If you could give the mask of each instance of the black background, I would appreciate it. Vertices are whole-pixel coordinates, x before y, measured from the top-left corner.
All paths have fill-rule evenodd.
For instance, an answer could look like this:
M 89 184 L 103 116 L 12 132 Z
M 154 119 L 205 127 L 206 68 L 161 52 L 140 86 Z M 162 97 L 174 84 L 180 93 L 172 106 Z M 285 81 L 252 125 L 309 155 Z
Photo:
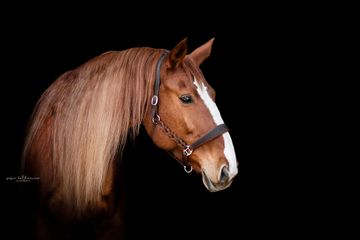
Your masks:
M 313 177 L 317 170 L 319 153 L 314 150 L 322 132 L 318 118 L 324 108 L 321 101 L 317 101 L 319 90 L 319 72 L 315 71 L 324 55 L 326 43 L 322 37 L 324 29 L 321 21 L 309 22 L 307 16 L 291 11 L 287 13 L 253 9 L 249 12 L 243 9 L 224 18 L 219 17 L 221 9 L 200 16 L 191 11 L 182 13 L 189 16 L 180 18 L 177 14 L 146 16 L 138 13 L 127 17 L 121 17 L 106 8 L 93 9 L 89 14 L 79 10 L 59 9 L 55 7 L 37 14 L 18 12 L 4 23 L 3 56 L 5 62 L 2 70 L 4 74 L 3 103 L 6 139 L 4 147 L 5 172 L 2 181 L 5 185 L 6 217 L 10 234 L 23 237 L 28 235 L 28 210 L 21 205 L 25 200 L 19 197 L 18 184 L 4 180 L 7 176 L 19 176 L 20 157 L 27 122 L 37 100 L 45 89 L 61 74 L 106 51 L 142 46 L 170 49 L 187 36 L 190 51 L 215 36 L 215 40 L 211 56 L 201 67 L 207 80 L 217 92 L 217 105 L 230 130 L 239 163 L 239 173 L 231 187 L 219 193 L 209 193 L 202 184 L 200 176 L 185 173 L 180 165 L 166 154 L 154 147 L 143 132 L 134 146 L 126 151 L 137 156 L 137 162 L 126 159 L 127 214 L 128 238 L 134 239 L 145 234 L 146 238 L 161 237 L 171 239 L 188 235 L 206 238 L 221 234 L 222 238 L 233 236 L 243 237 L 274 236 L 290 237 L 308 234 L 319 229 L 324 215 L 322 202 L 317 198 L 322 189 Z M 150 152 L 156 159 L 144 159 Z M 140 23 L 135 23 L 134 18 L 140 18 Z

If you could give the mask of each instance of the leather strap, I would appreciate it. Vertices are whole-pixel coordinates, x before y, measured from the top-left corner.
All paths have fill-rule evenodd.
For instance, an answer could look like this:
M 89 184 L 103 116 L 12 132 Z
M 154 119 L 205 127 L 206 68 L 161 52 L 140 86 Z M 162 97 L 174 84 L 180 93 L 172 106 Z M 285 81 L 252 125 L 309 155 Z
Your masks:
M 151 100 L 152 110 L 151 114 L 153 123 L 154 121 L 158 116 L 157 113 L 158 113 L 159 95 L 161 79 L 160 81 L 160 71 L 162 63 L 167 55 L 168 53 L 168 51 L 162 53 L 157 63 L 156 68 L 156 73 L 154 87 L 154 92 L 152 97 Z
M 229 130 L 226 124 L 220 124 L 196 141 L 190 145 L 190 147 L 193 151 L 199 147 L 200 146 L 206 143 L 223 134 L 224 133 L 228 132 Z

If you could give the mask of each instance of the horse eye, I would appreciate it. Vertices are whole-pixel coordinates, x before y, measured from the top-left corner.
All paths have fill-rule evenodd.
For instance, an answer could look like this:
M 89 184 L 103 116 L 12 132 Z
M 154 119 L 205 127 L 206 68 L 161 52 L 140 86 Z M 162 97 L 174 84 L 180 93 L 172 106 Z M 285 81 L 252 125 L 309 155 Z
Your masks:
M 183 103 L 188 104 L 193 102 L 192 97 L 189 95 L 182 95 L 184 96 L 180 96 L 179 98 Z

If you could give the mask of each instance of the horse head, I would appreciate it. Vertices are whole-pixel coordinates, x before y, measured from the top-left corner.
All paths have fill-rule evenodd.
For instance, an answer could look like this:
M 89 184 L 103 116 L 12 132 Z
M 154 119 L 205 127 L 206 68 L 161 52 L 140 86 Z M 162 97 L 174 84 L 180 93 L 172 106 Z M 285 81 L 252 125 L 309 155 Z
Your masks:
M 223 190 L 229 186 L 238 172 L 236 156 L 232 140 L 215 102 L 215 91 L 206 80 L 199 67 L 210 55 L 214 39 L 209 41 L 188 54 L 187 39 L 180 41 L 170 52 L 163 53 L 158 61 L 154 85 L 154 93 L 150 101 L 152 105 L 149 109 L 144 122 L 145 129 L 158 147 L 167 151 L 184 165 L 186 171 L 194 170 L 202 175 L 203 182 L 207 189 L 212 192 Z

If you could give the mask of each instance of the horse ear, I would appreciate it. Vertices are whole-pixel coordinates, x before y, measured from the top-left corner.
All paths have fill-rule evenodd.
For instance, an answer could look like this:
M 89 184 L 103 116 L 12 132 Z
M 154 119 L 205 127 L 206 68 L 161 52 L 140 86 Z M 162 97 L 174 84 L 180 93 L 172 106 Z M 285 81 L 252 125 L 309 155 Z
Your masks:
M 191 53 L 190 52 L 189 56 L 198 66 L 202 64 L 204 60 L 206 60 L 210 55 L 213 43 L 215 38 L 213 38 L 201 46 L 197 48 Z
M 174 69 L 178 67 L 185 57 L 187 53 L 187 38 L 185 38 L 177 44 L 170 52 L 169 57 L 170 64 L 170 68 Z

